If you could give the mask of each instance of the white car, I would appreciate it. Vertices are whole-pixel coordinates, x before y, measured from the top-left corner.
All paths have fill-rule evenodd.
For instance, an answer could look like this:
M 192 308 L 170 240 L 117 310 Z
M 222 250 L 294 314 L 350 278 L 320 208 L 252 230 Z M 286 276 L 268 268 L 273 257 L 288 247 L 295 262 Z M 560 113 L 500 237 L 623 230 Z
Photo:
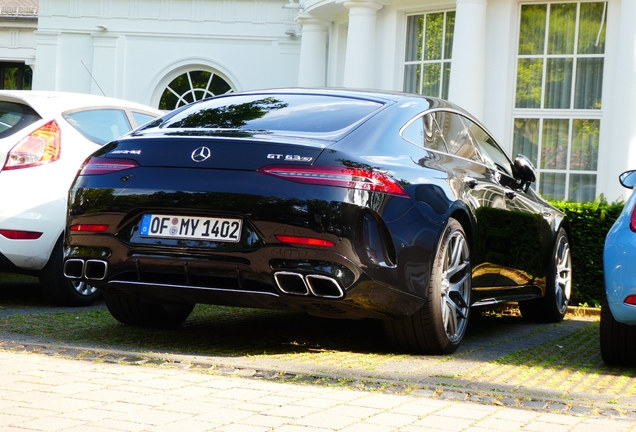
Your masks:
M 69 188 L 83 161 L 100 147 L 161 115 L 161 111 L 143 105 L 115 99 L 92 95 L 57 92 L 23 91 L 0 91 L 0 271 L 38 276 L 43 292 L 54 303 L 70 306 L 89 305 L 101 295 L 95 288 L 84 282 L 72 282 L 63 275 L 62 267 L 65 217 Z

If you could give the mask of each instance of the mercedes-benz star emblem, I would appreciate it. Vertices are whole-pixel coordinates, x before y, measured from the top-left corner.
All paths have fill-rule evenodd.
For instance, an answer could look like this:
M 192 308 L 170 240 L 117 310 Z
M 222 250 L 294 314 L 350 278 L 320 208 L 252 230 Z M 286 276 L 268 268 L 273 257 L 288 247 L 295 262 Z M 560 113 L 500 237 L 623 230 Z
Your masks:
M 209 148 L 208 148 L 204 146 L 196 149 L 192 152 L 191 157 L 193 161 L 198 162 L 202 162 L 206 160 L 211 156 L 211 152 Z

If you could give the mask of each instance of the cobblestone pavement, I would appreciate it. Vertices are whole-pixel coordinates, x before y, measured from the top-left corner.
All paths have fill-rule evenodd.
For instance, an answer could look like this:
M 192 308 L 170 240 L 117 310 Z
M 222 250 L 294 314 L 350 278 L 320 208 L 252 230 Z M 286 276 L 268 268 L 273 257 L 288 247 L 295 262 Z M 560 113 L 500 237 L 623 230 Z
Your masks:
M 132 329 L 114 322 L 92 330 L 108 335 L 104 343 L 56 340 L 5 332 L 0 321 L 0 425 L 0 430 L 241 430 L 368 431 L 471 430 L 601 431 L 636 430 L 636 370 L 604 367 L 598 353 L 598 318 L 575 311 L 562 323 L 555 325 L 531 324 L 515 319 L 474 320 L 461 348 L 452 356 L 394 356 L 361 349 L 351 341 L 367 339 L 377 328 L 365 323 L 332 324 L 336 320 L 317 321 L 301 316 L 261 312 L 242 314 L 234 311 L 228 316 L 195 315 L 176 333 L 145 332 L 141 340 L 132 336 L 125 345 L 105 345 L 118 333 L 126 335 Z M 20 294 L 22 289 L 0 294 L 0 320 L 53 313 L 68 313 L 81 323 L 83 313 L 105 312 L 103 303 L 90 308 L 68 309 L 54 308 L 32 293 Z M 261 347 L 245 350 L 244 346 L 258 342 L 257 328 L 284 333 L 284 329 L 299 327 L 301 334 L 309 334 L 309 347 L 296 346 L 264 353 Z M 241 355 L 222 353 L 227 340 L 216 341 L 206 353 L 191 352 L 187 347 L 210 344 L 209 335 L 226 335 L 240 344 Z M 348 333 L 344 346 L 352 346 L 351 350 L 338 348 L 311 332 L 316 325 L 327 326 L 317 331 L 326 334 Z M 151 343 L 158 338 L 178 349 L 166 352 Z M 298 334 L 291 333 L 280 336 L 286 343 Z M 190 344 L 180 346 L 177 342 L 190 337 Z M 165 383 L 153 388 L 152 382 Z
M 310 432 L 341 431 L 345 432 L 496 431 L 554 431 L 593 432 L 636 431 L 636 419 L 623 419 L 578 415 L 569 415 L 415 395 L 390 394 L 333 387 L 272 382 L 169 367 L 152 367 L 64 359 L 46 355 L 2 351 L 0 358 L 0 428 L 3 432 L 26 431 L 101 432 L 173 431 Z

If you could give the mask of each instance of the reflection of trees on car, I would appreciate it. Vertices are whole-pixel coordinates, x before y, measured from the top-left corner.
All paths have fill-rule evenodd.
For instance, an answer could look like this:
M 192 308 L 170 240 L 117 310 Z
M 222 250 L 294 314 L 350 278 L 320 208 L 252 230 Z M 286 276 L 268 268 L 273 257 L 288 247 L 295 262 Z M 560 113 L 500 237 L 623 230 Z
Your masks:
M 500 266 L 519 269 L 537 278 L 544 277 L 546 272 L 544 259 L 545 255 L 536 253 L 543 249 L 543 239 L 551 233 L 543 232 L 545 224 L 541 215 L 533 213 L 514 212 L 507 210 L 488 207 L 483 206 L 474 210 L 477 222 L 476 226 L 475 245 L 473 258 L 475 266 L 485 263 L 498 263 Z
M 263 117 L 271 111 L 284 108 L 288 106 L 288 104 L 272 97 L 268 97 L 259 100 L 238 104 L 234 104 L 207 109 L 203 109 L 189 115 L 185 118 L 169 124 L 168 128 L 216 128 L 233 129 L 245 127 L 249 122 Z

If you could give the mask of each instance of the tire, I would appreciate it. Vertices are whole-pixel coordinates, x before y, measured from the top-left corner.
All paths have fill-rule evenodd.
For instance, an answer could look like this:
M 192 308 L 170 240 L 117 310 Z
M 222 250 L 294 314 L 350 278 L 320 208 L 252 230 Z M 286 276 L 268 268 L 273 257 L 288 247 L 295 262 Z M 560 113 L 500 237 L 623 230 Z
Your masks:
M 112 316 L 121 323 L 128 325 L 144 327 L 165 328 L 171 328 L 176 327 L 183 323 L 191 313 L 196 304 L 160 304 L 144 302 L 135 297 L 112 292 L 104 291 L 104 299 L 107 307 Z
M 565 316 L 571 295 L 572 267 L 571 254 L 569 238 L 566 231 L 562 228 L 560 228 L 557 235 L 548 270 L 548 274 L 546 284 L 546 292 L 544 298 L 523 301 L 519 302 L 519 306 L 521 314 L 524 318 L 539 322 L 554 323 L 561 322 Z
M 402 319 L 384 322 L 385 332 L 390 343 L 398 350 L 426 354 L 450 354 L 458 348 L 464 336 L 467 327 L 470 309 L 471 279 L 472 272 L 468 242 L 464 230 L 458 221 L 451 218 L 441 236 L 432 270 L 427 299 L 423 307 L 412 315 Z
M 101 291 L 84 281 L 74 281 L 65 277 L 63 273 L 63 236 L 60 236 L 54 247 L 49 260 L 46 265 L 39 273 L 39 281 L 43 292 L 47 299 L 53 303 L 58 305 L 75 307 L 86 306 L 90 305 L 101 298 Z
M 636 366 L 636 326 L 620 323 L 615 320 L 608 305 L 607 299 L 604 292 L 601 302 L 600 337 L 600 348 L 602 359 L 607 365 L 614 366 Z

